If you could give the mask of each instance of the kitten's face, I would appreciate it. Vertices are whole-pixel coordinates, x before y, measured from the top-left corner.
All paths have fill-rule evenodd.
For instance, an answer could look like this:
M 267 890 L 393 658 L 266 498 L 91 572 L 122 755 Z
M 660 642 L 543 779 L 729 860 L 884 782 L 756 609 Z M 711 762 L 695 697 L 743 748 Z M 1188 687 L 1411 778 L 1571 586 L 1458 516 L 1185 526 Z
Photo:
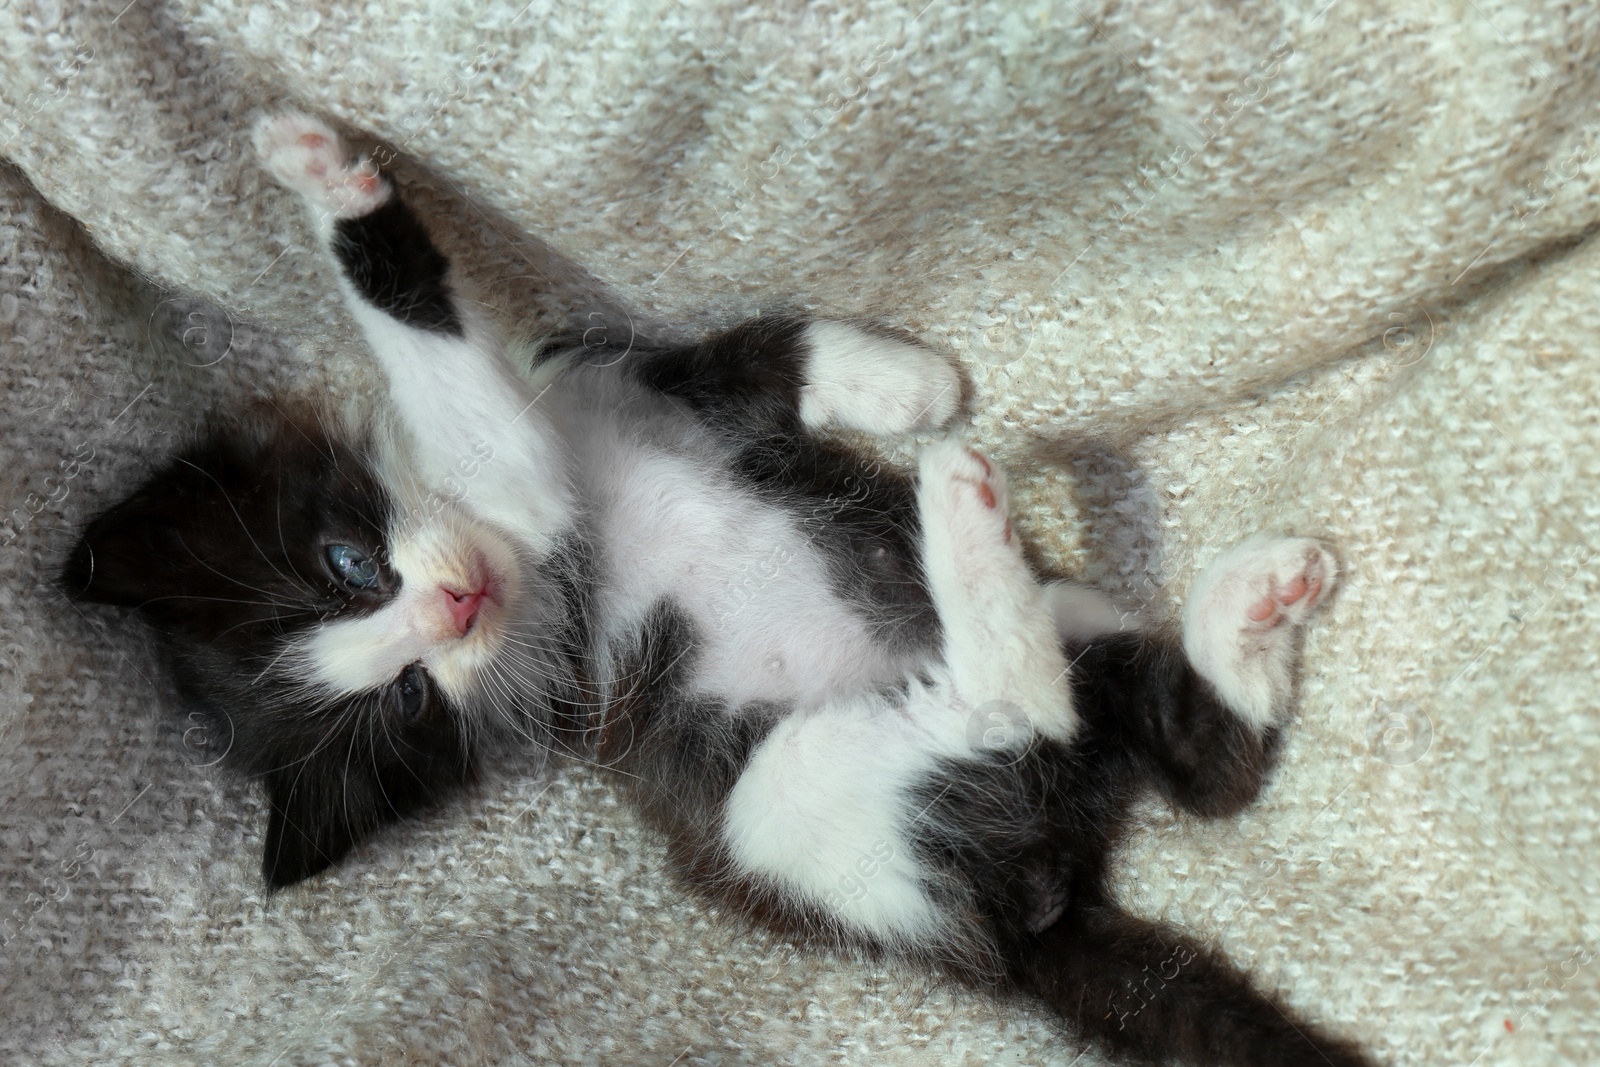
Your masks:
M 517 629 L 515 610 L 525 595 L 516 553 L 501 536 L 446 505 L 433 514 L 416 518 L 417 508 L 398 508 L 389 521 L 380 549 L 323 540 L 329 568 L 347 588 L 377 592 L 383 602 L 373 611 L 341 614 L 298 636 L 287 657 L 289 668 L 312 691 L 329 698 L 352 696 L 396 684 L 407 672 L 424 675 L 452 705 L 465 708 L 476 704 Z
M 323 432 L 314 420 L 273 419 L 239 432 L 211 434 L 90 525 L 65 568 L 61 584 L 77 599 L 136 608 L 161 634 L 181 696 L 213 718 L 223 761 L 263 781 L 271 808 L 262 870 L 271 886 L 291 884 L 330 865 L 373 829 L 423 805 L 473 776 L 475 737 L 498 723 L 520 726 L 542 711 L 561 669 L 537 577 L 503 536 L 432 496 L 425 510 L 382 479 L 364 455 Z

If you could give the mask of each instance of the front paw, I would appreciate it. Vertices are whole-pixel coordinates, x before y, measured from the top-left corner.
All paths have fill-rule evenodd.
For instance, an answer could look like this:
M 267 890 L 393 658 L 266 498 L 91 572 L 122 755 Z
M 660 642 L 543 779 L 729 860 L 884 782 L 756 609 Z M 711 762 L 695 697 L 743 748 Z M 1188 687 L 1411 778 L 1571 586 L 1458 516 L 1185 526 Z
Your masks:
M 809 350 L 805 367 L 805 382 L 800 391 L 800 414 L 803 422 L 810 427 L 838 426 L 884 437 L 937 429 L 946 425 L 959 413 L 962 381 L 955 366 L 937 353 L 917 345 L 870 333 L 844 323 L 820 321 L 808 324 L 804 340 Z
M 261 118 L 253 131 L 254 146 L 265 168 L 281 184 L 298 193 L 336 219 L 363 217 L 388 201 L 393 190 L 372 160 L 355 158 L 328 124 L 300 112 L 286 112 Z

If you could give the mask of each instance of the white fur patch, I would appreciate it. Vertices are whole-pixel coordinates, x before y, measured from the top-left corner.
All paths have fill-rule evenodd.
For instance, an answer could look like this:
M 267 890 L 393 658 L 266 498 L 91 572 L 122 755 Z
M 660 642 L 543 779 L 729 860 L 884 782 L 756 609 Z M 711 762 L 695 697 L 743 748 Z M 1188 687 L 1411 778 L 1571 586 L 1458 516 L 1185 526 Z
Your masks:
M 918 499 L 924 534 L 924 569 L 944 629 L 945 659 L 957 696 L 972 707 L 999 705 L 1020 708 L 1033 729 L 1056 740 L 1069 740 L 1076 728 L 1065 663 L 1044 597 L 1009 530 L 1004 475 L 997 466 L 953 437 L 927 446 L 921 451 Z
M 1192 588 L 1183 611 L 1183 646 L 1195 669 L 1213 685 L 1224 701 L 1255 729 L 1262 730 L 1276 722 L 1291 694 L 1295 628 L 1302 625 L 1336 583 L 1337 566 L 1331 554 L 1312 539 L 1262 536 L 1227 549 L 1203 571 Z
M 817 320 L 805 328 L 809 355 L 806 366 L 806 383 L 800 392 L 800 415 L 806 426 L 836 426 L 887 436 L 943 427 L 955 416 L 961 400 L 961 378 L 949 360 L 920 346 L 876 335 L 843 323 Z
M 345 282 L 349 307 L 386 371 L 391 402 L 403 428 L 404 467 L 410 470 L 418 494 L 445 494 L 482 519 L 516 534 L 538 553 L 550 550 L 556 536 L 571 525 L 574 503 L 567 477 L 567 455 L 551 422 L 551 401 L 544 388 L 515 373 L 497 340 L 468 321 L 465 338 L 411 328 L 364 302 Z
M 918 814 L 912 790 L 932 772 L 939 757 L 970 754 L 963 712 L 940 691 L 913 684 L 905 704 L 897 708 L 882 698 L 864 697 L 789 716 L 759 746 L 728 799 L 723 831 L 734 862 L 891 943 L 919 941 L 938 936 L 943 919 L 926 890 L 929 874 L 911 851 L 910 832 Z

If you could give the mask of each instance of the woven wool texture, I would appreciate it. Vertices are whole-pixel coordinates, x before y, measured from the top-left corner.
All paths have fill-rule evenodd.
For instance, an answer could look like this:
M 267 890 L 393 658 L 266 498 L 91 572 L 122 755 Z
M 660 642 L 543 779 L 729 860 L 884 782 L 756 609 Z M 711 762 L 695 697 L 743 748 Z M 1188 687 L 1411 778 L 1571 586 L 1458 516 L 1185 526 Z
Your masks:
M 734 2 L 278 4 L 0 3 L 0 506 L 0 1061 L 57 1064 L 1058 1064 L 1102 1062 L 1034 1013 L 881 964 L 811 955 L 710 913 L 665 878 L 659 849 L 596 772 L 505 763 L 459 803 L 383 835 L 326 878 L 268 900 L 257 877 L 261 802 L 211 768 L 137 627 L 110 611 L 73 608 L 48 583 L 78 524 L 125 493 L 206 414 L 272 391 L 360 398 L 375 380 L 301 210 L 250 158 L 247 126 L 261 109 L 292 102 L 401 153 L 397 172 L 472 288 L 521 330 L 564 319 L 687 336 L 780 307 L 901 326 L 961 361 L 973 384 L 971 435 L 1011 469 L 1019 528 L 1047 561 L 1169 618 L 1198 567 L 1221 547 L 1259 530 L 1324 536 L 1343 560 L 1345 584 L 1307 635 L 1301 700 L 1278 771 L 1260 803 L 1239 819 L 1203 824 L 1148 803 L 1117 876 L 1129 906 L 1212 939 L 1302 1011 L 1394 1064 L 1592 1064 L 1600 1047 L 1600 935 L 1595 812 L 1600 793 L 1600 450 L 1600 247 L 1600 8 L 1353 0 L 1295 5 L 847 0 L 753 8 Z

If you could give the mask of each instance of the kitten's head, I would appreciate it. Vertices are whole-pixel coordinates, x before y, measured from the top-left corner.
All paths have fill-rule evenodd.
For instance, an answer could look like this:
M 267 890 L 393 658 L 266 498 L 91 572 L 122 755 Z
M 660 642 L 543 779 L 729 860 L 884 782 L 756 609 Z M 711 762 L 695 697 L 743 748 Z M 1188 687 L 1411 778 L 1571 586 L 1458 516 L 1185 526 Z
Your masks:
M 273 888 L 290 884 L 332 865 L 367 834 L 471 779 L 481 738 L 506 725 L 529 733 L 570 690 L 570 663 L 560 638 L 568 608 L 564 582 L 530 560 L 503 534 L 469 518 L 445 496 L 417 492 L 317 420 L 255 414 L 245 424 L 208 430 L 133 494 L 90 523 L 62 571 L 61 586 L 75 599 L 134 608 L 158 631 L 183 701 L 210 717 L 223 762 L 262 782 L 270 807 L 262 874 Z

